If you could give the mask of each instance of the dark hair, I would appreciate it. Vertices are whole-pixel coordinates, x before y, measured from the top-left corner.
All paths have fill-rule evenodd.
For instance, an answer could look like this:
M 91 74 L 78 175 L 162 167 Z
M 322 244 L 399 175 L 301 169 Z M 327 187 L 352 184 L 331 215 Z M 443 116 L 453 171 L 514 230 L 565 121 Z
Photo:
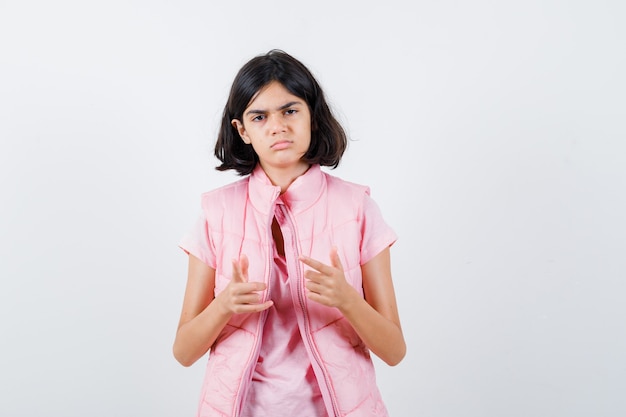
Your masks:
M 240 69 L 233 82 L 223 115 L 214 154 L 222 163 L 216 169 L 220 171 L 234 169 L 241 175 L 251 174 L 258 162 L 258 158 L 251 145 L 244 143 L 237 130 L 231 123 L 233 119 L 242 120 L 244 111 L 258 92 L 272 81 L 280 82 L 289 92 L 302 99 L 307 103 L 311 116 L 311 142 L 308 150 L 302 158 L 305 162 L 336 168 L 347 146 L 347 139 L 343 128 L 332 114 L 319 84 L 309 70 L 299 61 L 283 51 L 274 49 L 265 54 L 253 58 Z

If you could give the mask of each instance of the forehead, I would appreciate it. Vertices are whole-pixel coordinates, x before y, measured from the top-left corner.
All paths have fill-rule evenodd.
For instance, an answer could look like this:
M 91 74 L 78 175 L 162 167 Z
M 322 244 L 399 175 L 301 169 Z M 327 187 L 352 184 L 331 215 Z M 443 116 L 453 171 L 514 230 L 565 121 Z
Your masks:
M 272 81 L 263 87 L 253 96 L 246 109 L 255 108 L 278 108 L 286 103 L 293 102 L 304 104 L 304 100 L 290 92 L 284 85 L 277 81 Z

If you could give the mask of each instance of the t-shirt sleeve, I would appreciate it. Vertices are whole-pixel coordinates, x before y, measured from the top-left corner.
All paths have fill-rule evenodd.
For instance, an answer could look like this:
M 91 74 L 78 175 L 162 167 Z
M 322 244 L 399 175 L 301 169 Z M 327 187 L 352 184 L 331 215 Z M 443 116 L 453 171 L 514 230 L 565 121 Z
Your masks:
M 363 212 L 361 223 L 361 232 L 362 236 L 361 245 L 361 265 L 365 264 L 381 252 L 386 248 L 394 244 L 397 239 L 397 236 L 393 229 L 384 221 L 381 211 L 375 201 L 367 194 L 364 199 Z
M 183 237 L 180 241 L 178 246 L 188 254 L 191 254 L 198 258 L 213 269 L 216 269 L 216 260 L 214 247 L 211 241 L 205 210 L 202 210 L 197 219 L 194 225 Z

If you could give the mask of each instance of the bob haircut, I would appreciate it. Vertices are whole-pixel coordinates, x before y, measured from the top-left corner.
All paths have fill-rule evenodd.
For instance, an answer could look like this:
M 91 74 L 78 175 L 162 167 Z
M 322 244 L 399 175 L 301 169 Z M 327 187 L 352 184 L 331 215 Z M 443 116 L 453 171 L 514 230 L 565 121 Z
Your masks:
M 283 51 L 274 49 L 265 54 L 253 58 L 240 69 L 233 82 L 227 103 L 224 110 L 214 154 L 223 163 L 215 168 L 220 171 L 234 169 L 242 176 L 249 174 L 253 171 L 259 160 L 251 145 L 244 143 L 235 127 L 231 123 L 233 119 L 243 120 L 243 113 L 257 93 L 272 81 L 278 81 L 292 94 L 302 99 L 307 103 L 311 116 L 311 142 L 308 150 L 301 159 L 310 164 L 319 164 L 323 166 L 337 167 L 347 146 L 347 139 L 344 129 L 332 114 L 319 84 L 309 70 L 299 61 Z

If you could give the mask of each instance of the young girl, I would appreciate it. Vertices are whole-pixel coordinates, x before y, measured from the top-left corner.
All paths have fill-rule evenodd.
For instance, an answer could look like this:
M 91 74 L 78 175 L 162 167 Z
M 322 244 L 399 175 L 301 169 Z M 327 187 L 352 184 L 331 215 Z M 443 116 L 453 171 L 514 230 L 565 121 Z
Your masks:
M 391 276 L 390 247 L 397 237 L 384 221 L 367 187 L 347 182 L 321 171 L 320 166 L 337 167 L 347 144 L 345 133 L 330 111 L 318 82 L 302 63 L 282 51 L 273 50 L 246 63 L 235 77 L 224 112 L 214 154 L 221 162 L 217 170 L 235 169 L 244 179 L 201 195 L 201 215 L 195 228 L 183 238 L 180 246 L 189 254 L 188 280 L 179 324 L 173 348 L 175 358 L 187 367 L 211 350 L 197 416 L 292 417 L 347 416 L 388 416 L 376 384 L 370 351 L 392 366 L 400 362 L 406 353 Z

